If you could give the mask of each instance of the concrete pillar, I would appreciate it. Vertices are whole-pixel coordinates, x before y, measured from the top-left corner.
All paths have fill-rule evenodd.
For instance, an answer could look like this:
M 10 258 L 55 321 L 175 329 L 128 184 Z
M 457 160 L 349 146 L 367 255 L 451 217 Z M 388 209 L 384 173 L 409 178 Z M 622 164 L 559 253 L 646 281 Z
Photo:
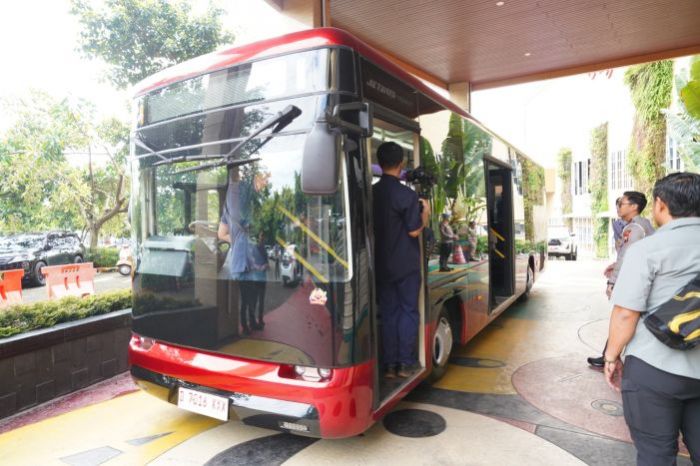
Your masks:
M 448 85 L 448 90 L 450 95 L 450 99 L 454 102 L 459 106 L 469 112 L 470 108 L 471 101 L 470 94 L 471 91 L 469 82 L 461 82 L 457 83 L 453 83 Z

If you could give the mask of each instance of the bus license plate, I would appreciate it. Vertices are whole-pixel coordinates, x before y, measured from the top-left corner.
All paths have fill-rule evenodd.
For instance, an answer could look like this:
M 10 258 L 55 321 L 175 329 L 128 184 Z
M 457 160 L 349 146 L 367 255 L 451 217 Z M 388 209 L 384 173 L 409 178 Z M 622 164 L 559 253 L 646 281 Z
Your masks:
M 178 407 L 182 408 L 189 411 L 225 421 L 228 421 L 229 407 L 229 401 L 227 398 L 197 391 L 181 387 L 179 387 L 178 398 Z

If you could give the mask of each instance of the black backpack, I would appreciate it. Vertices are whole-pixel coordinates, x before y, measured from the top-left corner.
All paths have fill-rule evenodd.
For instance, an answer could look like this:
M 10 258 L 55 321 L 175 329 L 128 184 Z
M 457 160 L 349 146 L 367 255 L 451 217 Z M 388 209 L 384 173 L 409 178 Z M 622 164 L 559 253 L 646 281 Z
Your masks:
M 683 350 L 688 350 L 700 345 L 700 274 L 679 291 L 669 300 L 648 313 L 644 320 L 645 326 L 664 344 L 674 349 Z

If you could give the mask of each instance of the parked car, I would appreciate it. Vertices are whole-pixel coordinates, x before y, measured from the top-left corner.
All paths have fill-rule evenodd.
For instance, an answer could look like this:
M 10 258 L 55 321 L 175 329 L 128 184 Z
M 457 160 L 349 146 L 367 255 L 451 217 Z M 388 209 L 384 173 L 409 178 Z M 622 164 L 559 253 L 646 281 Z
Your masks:
M 578 251 L 574 233 L 567 231 L 569 230 L 559 229 L 561 230 L 550 231 L 548 235 L 550 239 L 549 238 L 547 249 L 548 258 L 559 257 L 565 257 L 566 260 L 577 260 Z
M 37 233 L 17 234 L 4 238 L 0 246 L 0 270 L 23 269 L 25 279 L 39 285 L 45 285 L 45 278 L 41 272 L 42 267 L 49 265 L 57 265 L 83 262 L 85 255 L 85 249 L 77 235 L 70 232 L 58 231 L 43 233 Z

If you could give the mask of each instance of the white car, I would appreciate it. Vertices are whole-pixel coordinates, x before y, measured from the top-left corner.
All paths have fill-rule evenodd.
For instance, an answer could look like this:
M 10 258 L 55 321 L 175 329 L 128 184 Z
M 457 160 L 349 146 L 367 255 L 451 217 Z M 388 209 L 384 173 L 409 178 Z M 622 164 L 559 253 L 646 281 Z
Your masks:
M 548 258 L 559 257 L 565 257 L 566 260 L 577 260 L 577 254 L 578 252 L 573 233 L 566 231 L 564 232 L 559 232 L 555 234 L 550 234 L 547 248 Z

